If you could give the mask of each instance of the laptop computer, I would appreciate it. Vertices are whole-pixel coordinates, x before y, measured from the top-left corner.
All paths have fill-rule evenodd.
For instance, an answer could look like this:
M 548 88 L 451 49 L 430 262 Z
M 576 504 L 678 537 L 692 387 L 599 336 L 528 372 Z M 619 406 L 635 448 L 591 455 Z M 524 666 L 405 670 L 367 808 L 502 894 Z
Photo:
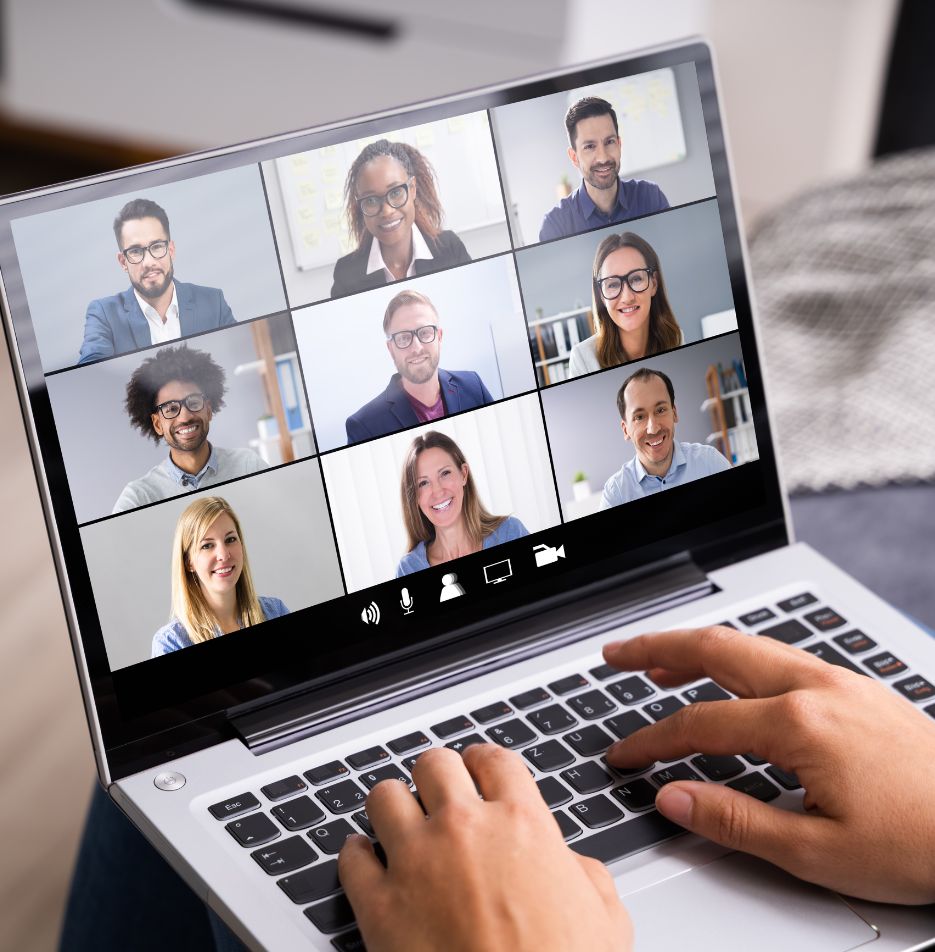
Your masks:
M 716 769 L 689 759 L 623 777 L 600 759 L 611 740 L 720 690 L 708 681 L 671 692 L 602 664 L 600 645 L 650 629 L 720 622 L 779 639 L 892 684 L 910 705 L 933 717 L 934 645 L 909 621 L 807 547 L 791 543 L 709 49 L 693 41 L 403 109 L 9 197 L 0 204 L 0 270 L 4 322 L 66 609 L 100 778 L 110 795 L 196 892 L 251 948 L 363 948 L 336 875 L 335 855 L 349 831 L 368 831 L 366 789 L 391 776 L 409 783 L 413 760 L 429 746 L 498 743 L 523 754 L 572 849 L 608 862 L 646 947 L 708 946 L 817 949 L 911 948 L 935 933 L 930 912 L 856 902 L 799 883 L 765 865 L 681 833 L 652 810 L 652 791 L 678 775 L 727 783 L 794 810 L 802 800 L 796 777 L 749 757 Z

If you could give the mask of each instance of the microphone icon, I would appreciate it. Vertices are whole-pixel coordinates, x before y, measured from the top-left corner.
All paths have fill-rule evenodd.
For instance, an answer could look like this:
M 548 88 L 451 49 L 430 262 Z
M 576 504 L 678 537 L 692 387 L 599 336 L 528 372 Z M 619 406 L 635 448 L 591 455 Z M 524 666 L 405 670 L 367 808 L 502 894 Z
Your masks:
M 401 595 L 400 604 L 406 615 L 411 614 L 413 610 L 413 599 L 409 592 L 408 588 L 403 587 L 401 591 Z

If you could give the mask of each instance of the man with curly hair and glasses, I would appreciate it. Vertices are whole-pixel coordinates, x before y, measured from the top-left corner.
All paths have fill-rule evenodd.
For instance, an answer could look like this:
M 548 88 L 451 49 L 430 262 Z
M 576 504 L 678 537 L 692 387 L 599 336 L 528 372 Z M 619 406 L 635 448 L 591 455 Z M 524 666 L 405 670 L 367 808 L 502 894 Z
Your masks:
M 210 419 L 224 406 L 225 372 L 207 353 L 184 346 L 162 348 L 135 370 L 127 386 L 125 405 L 131 426 L 156 443 L 163 439 L 169 449 L 167 457 L 143 476 L 130 482 L 122 491 L 113 509 L 117 513 L 260 471 L 267 465 L 256 452 L 248 448 L 223 449 L 208 442 Z
M 79 365 L 233 324 L 235 320 L 221 290 L 177 281 L 174 276 L 175 243 L 171 240 L 168 217 L 163 208 L 151 200 L 137 198 L 123 206 L 113 224 L 117 245 L 117 261 L 130 280 L 130 288 L 115 295 L 94 300 L 89 304 L 85 321 L 84 336 L 78 360 Z

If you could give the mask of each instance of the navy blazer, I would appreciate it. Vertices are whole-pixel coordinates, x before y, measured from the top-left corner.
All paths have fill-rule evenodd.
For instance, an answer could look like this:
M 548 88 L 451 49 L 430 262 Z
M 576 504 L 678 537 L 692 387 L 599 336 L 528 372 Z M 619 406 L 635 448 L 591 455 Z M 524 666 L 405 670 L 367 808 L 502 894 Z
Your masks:
M 360 247 L 337 261 L 334 268 L 331 296 L 336 297 L 384 286 L 388 283 L 383 269 L 368 274 L 366 270 L 374 236 L 368 234 Z M 433 255 L 432 259 L 415 259 L 414 266 L 416 275 L 426 274 L 462 264 L 470 264 L 472 260 L 460 238 L 453 231 L 441 231 L 434 239 L 425 235 L 426 244 Z
M 84 335 L 78 361 L 79 366 L 101 359 L 152 345 L 150 327 L 138 303 L 132 288 L 112 296 L 93 300 L 88 307 L 85 320 Z M 235 319 L 220 289 L 175 281 L 182 337 L 235 324 Z
M 401 384 L 399 373 L 393 375 L 385 391 L 346 419 L 346 432 L 349 445 L 364 440 L 381 436 L 421 424 Z M 476 408 L 491 403 L 493 399 L 478 374 L 471 371 L 450 372 L 439 368 L 438 373 L 441 393 L 447 415 Z

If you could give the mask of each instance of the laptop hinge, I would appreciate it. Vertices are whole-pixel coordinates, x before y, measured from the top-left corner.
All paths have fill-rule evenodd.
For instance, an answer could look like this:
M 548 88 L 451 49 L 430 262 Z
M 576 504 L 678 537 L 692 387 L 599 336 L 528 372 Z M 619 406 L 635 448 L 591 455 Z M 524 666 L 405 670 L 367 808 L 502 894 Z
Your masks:
M 238 737 L 255 753 L 262 753 L 518 662 L 706 596 L 719 590 L 686 553 L 580 590 L 575 597 L 537 604 L 535 613 L 502 621 L 480 633 L 463 633 L 459 640 L 446 639 L 445 644 L 407 657 L 381 661 L 379 667 L 352 674 L 325 684 L 306 685 L 303 692 L 259 706 L 230 709 L 228 719 Z

